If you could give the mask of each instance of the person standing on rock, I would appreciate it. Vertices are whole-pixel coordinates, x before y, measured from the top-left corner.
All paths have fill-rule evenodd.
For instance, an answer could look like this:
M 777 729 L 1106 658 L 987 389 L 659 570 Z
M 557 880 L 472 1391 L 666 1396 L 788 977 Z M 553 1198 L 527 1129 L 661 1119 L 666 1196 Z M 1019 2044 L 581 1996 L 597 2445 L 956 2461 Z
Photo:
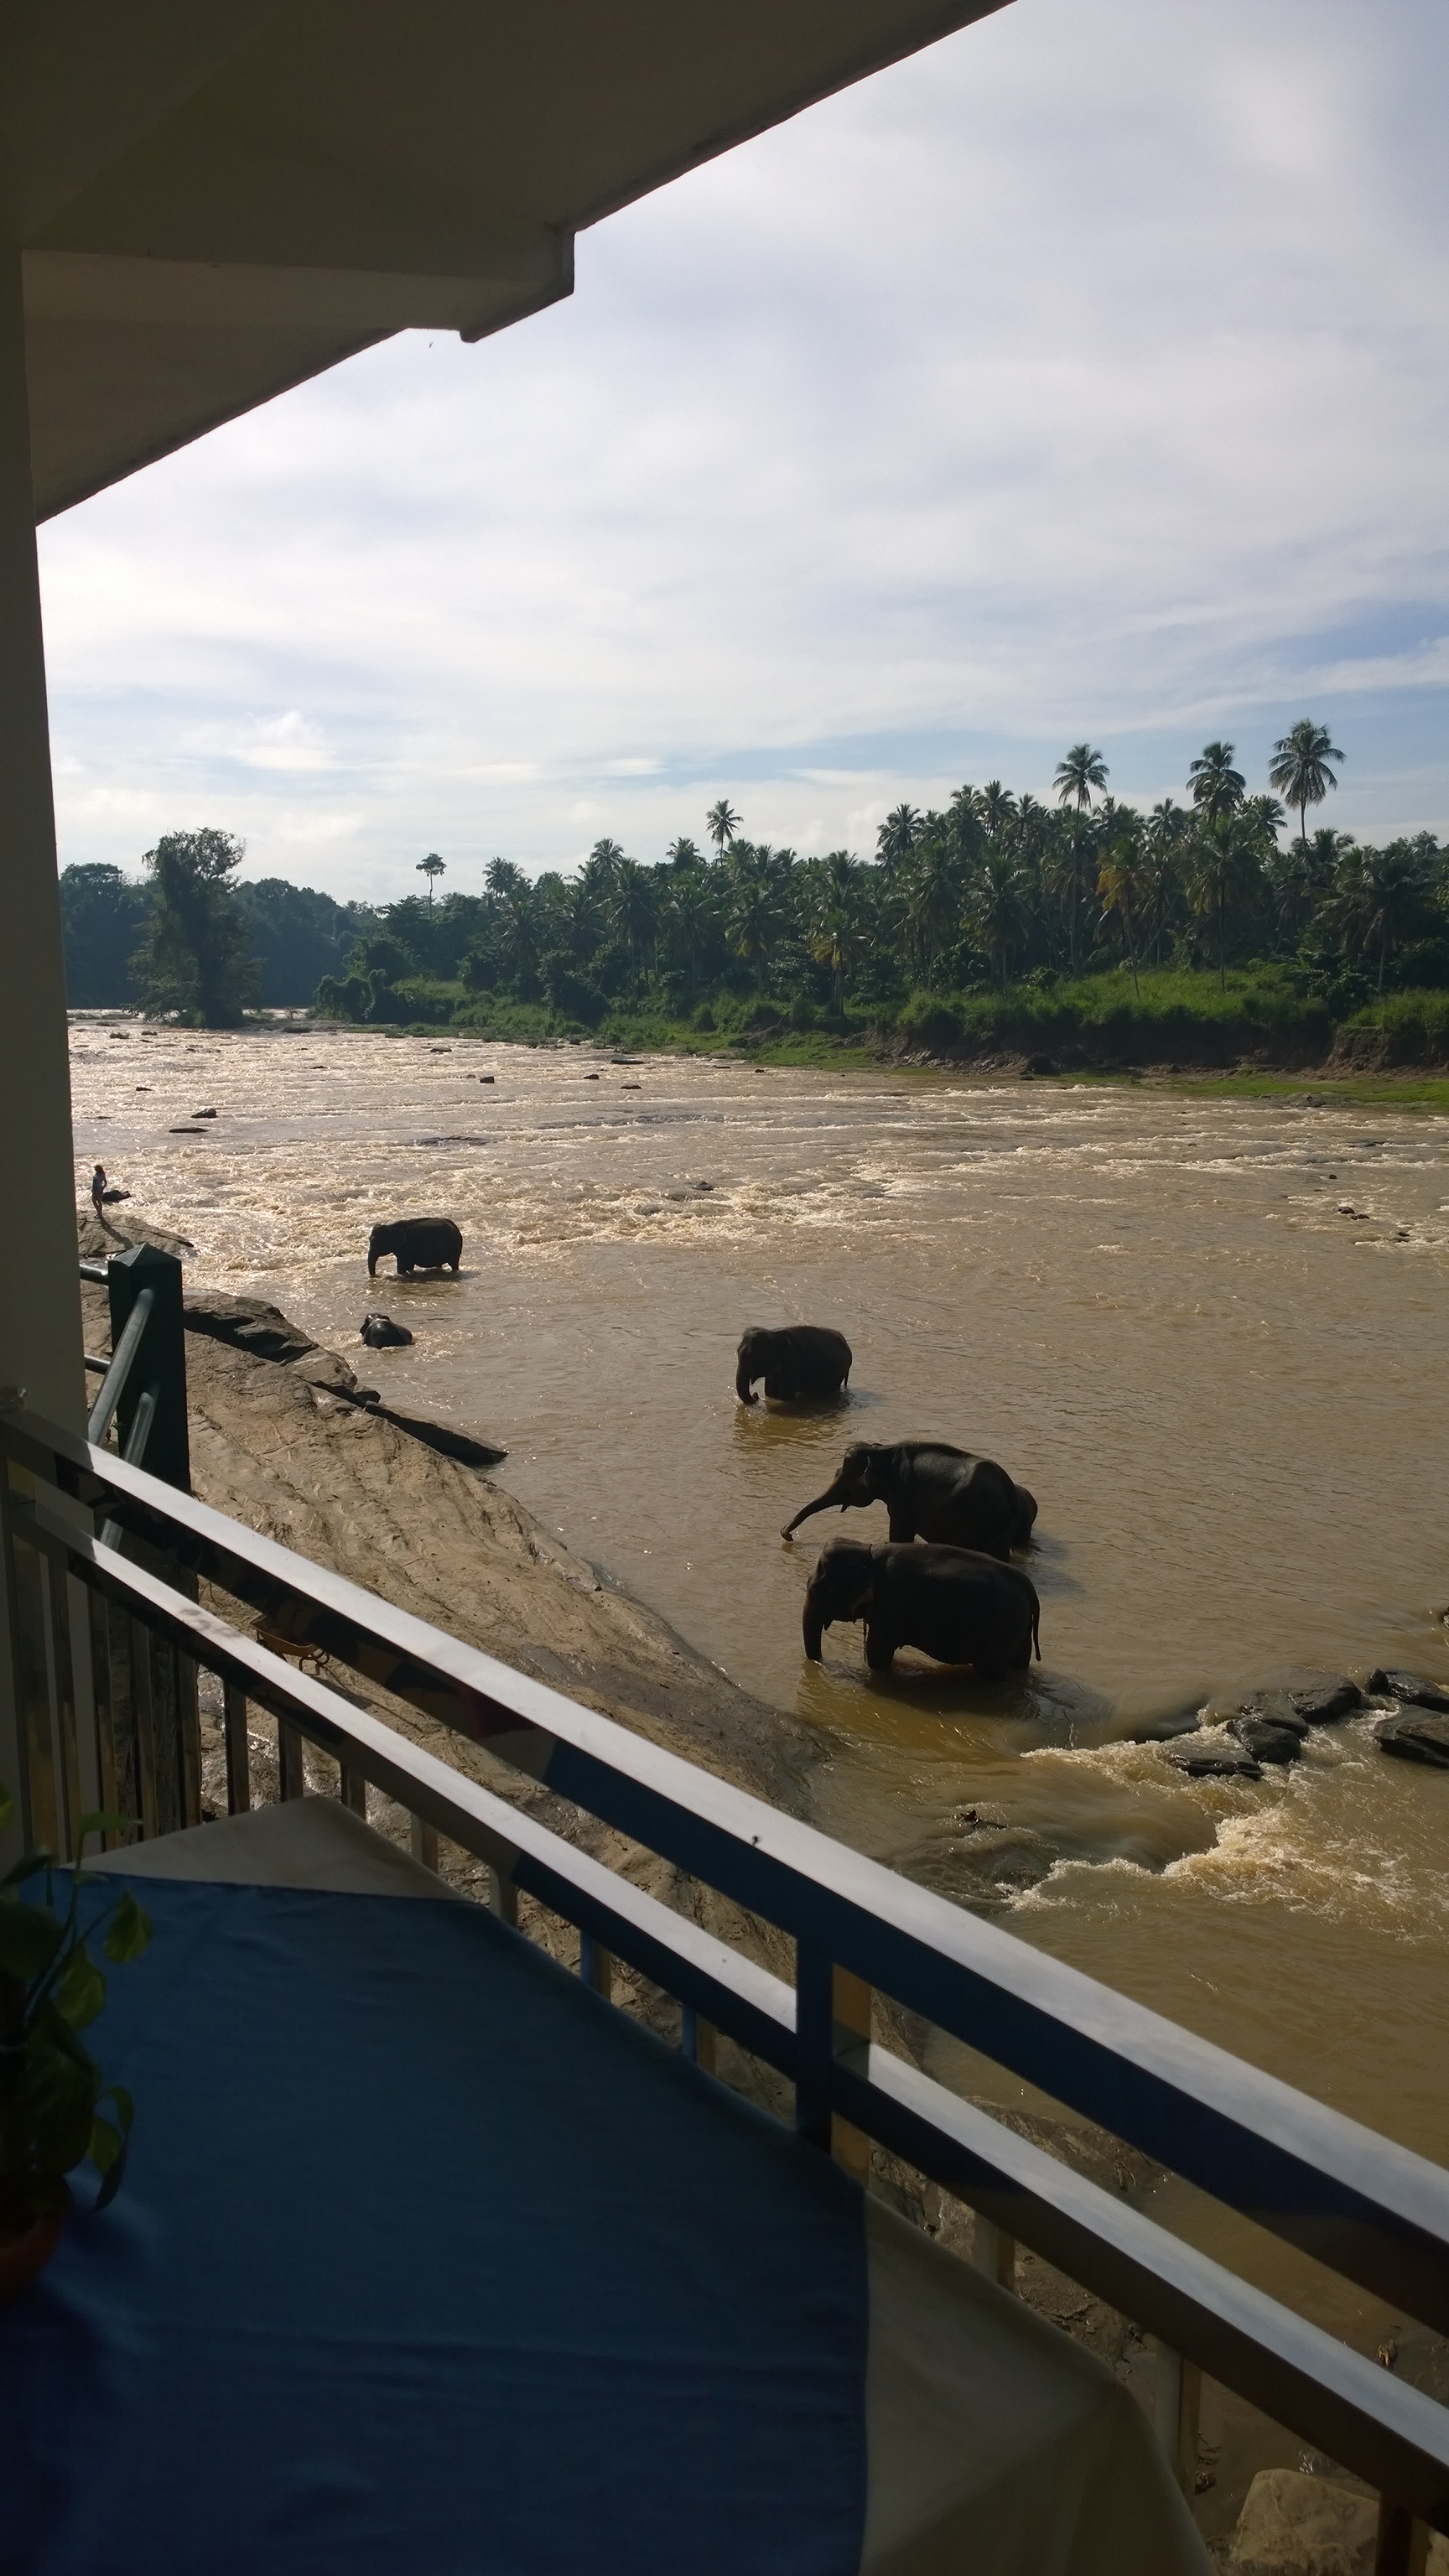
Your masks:
M 97 1162 L 93 1172 L 90 1188 L 90 1194 L 94 1212 L 98 1220 L 103 1218 L 104 1197 L 107 1185 L 107 1176 L 103 1166 Z

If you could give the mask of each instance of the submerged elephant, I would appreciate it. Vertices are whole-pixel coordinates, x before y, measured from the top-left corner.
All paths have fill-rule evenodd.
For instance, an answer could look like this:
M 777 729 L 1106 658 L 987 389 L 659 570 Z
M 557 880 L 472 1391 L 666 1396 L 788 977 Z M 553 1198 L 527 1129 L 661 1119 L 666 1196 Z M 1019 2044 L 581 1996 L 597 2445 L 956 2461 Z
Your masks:
M 864 1621 L 866 1665 L 874 1672 L 888 1671 L 898 1647 L 913 1646 L 945 1664 L 972 1664 L 983 1678 L 995 1681 L 1028 1668 L 1034 1647 L 1039 1660 L 1039 1598 L 1029 1578 L 1020 1570 L 981 1553 L 944 1545 L 867 1544 L 838 1538 L 827 1544 L 810 1578 L 803 1611 L 803 1648 L 809 1660 L 821 1661 L 823 1629 L 837 1621 Z
M 372 1349 L 409 1346 L 415 1338 L 410 1330 L 394 1322 L 392 1318 L 378 1311 L 364 1316 L 359 1329 L 362 1342 Z
M 764 1377 L 766 1397 L 790 1402 L 802 1395 L 830 1395 L 840 1393 L 848 1377 L 854 1355 L 843 1335 L 831 1328 L 805 1324 L 794 1324 L 774 1329 L 748 1328 L 738 1345 L 736 1391 L 740 1402 L 754 1403 L 753 1383 Z
M 450 1219 L 416 1217 L 372 1227 L 368 1249 L 368 1274 L 374 1276 L 378 1260 L 390 1253 L 395 1255 L 397 1276 L 409 1276 L 416 1268 L 433 1269 L 450 1268 L 457 1275 L 461 1258 L 462 1238 L 459 1227 Z
M 890 1541 L 904 1544 L 916 1538 L 977 1550 L 1004 1559 L 1012 1548 L 1026 1545 L 1038 1512 L 1034 1497 L 995 1462 L 940 1441 L 908 1440 L 888 1444 L 854 1443 L 848 1448 L 838 1474 L 828 1490 L 797 1512 L 781 1533 L 787 1540 L 804 1520 L 829 1508 L 849 1509 L 883 1501 L 888 1507 Z

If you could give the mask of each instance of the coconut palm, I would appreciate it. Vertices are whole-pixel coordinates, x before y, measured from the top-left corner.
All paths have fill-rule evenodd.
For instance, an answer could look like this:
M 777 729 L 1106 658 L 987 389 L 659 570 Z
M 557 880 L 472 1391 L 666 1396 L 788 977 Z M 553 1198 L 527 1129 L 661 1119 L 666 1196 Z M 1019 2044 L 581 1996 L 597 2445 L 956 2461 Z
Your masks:
M 832 979 L 832 998 L 837 1012 L 842 1008 L 845 975 L 862 952 L 864 943 L 859 881 L 862 874 L 857 860 L 842 849 L 806 865 L 801 918 L 810 955 L 818 965 L 829 967 Z
M 920 843 L 904 886 L 905 926 L 925 988 L 931 988 L 940 951 L 951 943 L 960 923 L 962 904 L 960 872 L 949 837 L 943 829 Z
M 1304 717 L 1274 745 L 1268 772 L 1269 784 L 1300 812 L 1300 839 L 1306 840 L 1306 813 L 1308 806 L 1321 804 L 1338 782 L 1329 762 L 1342 762 L 1347 755 L 1333 745 L 1327 729 Z
M 1003 991 L 1007 983 L 1011 955 L 1027 932 L 1029 921 L 1025 884 L 1008 853 L 992 845 L 983 852 L 966 895 L 966 916 L 973 938 L 996 963 Z
M 1189 764 L 1188 777 L 1189 792 L 1202 820 L 1209 825 L 1217 823 L 1236 810 L 1243 800 L 1246 784 L 1244 776 L 1233 765 L 1235 753 L 1233 744 L 1217 740 L 1205 745 L 1202 754 Z
M 922 818 L 919 812 L 904 801 L 890 812 L 877 833 L 877 849 L 880 862 L 888 874 L 903 868 L 910 860 L 920 834 Z
M 714 916 L 711 882 L 701 871 L 687 866 L 672 878 L 666 899 L 665 918 L 672 940 L 685 957 L 689 974 L 691 995 L 696 991 L 700 957 L 707 943 Z
M 1118 813 L 1116 831 L 1106 847 L 1099 868 L 1097 890 L 1102 899 L 1103 919 L 1117 919 L 1126 949 L 1136 996 L 1140 999 L 1138 954 L 1142 931 L 1150 919 L 1156 886 L 1146 847 L 1146 837 L 1139 817 L 1125 808 Z
M 611 926 L 624 943 L 632 966 L 637 969 L 640 954 L 653 937 L 657 914 L 656 888 L 652 872 L 635 861 L 623 856 L 615 867 L 612 889 L 607 906 Z
M 1379 849 L 1370 847 L 1352 848 L 1346 852 L 1324 910 L 1326 920 L 1348 950 L 1367 956 L 1378 950 L 1378 990 L 1382 993 L 1388 956 L 1426 925 L 1432 888 L 1421 848 L 1402 839 Z
M 702 864 L 703 855 L 696 843 L 689 836 L 678 836 L 666 849 L 666 860 L 674 870 L 696 868 Z
M 435 880 L 446 872 L 446 864 L 438 853 L 432 852 L 416 864 L 416 872 L 424 873 L 428 881 L 428 899 L 430 907 L 433 900 Z
M 1080 813 L 1091 807 L 1093 790 L 1103 790 L 1109 773 L 1103 755 L 1084 741 L 1072 747 L 1057 767 L 1053 782 L 1059 805 L 1075 804 Z
M 759 991 L 764 994 L 768 962 L 778 938 L 780 919 L 775 889 L 767 870 L 752 869 L 737 879 L 727 919 L 727 931 L 735 951 L 755 967 Z
M 1017 798 L 998 780 L 991 780 L 981 792 L 979 814 L 988 836 L 994 839 L 1001 837 L 1016 817 L 1018 811 Z
M 1170 919 L 1181 896 L 1184 857 L 1192 822 L 1190 812 L 1166 797 L 1151 809 L 1144 831 L 1141 866 L 1148 886 L 1146 933 L 1154 964 L 1160 964 L 1163 942 Z
M 721 798 L 709 810 L 706 817 L 707 834 L 715 842 L 717 857 L 722 858 L 727 846 L 733 842 L 740 828 L 741 817 L 730 805 L 726 798 Z
M 1187 884 L 1189 899 L 1198 915 L 1216 920 L 1220 988 L 1225 990 L 1226 929 L 1229 912 L 1243 906 L 1262 885 L 1264 852 L 1263 834 L 1253 818 L 1231 807 L 1213 819 L 1202 820 L 1189 853 Z

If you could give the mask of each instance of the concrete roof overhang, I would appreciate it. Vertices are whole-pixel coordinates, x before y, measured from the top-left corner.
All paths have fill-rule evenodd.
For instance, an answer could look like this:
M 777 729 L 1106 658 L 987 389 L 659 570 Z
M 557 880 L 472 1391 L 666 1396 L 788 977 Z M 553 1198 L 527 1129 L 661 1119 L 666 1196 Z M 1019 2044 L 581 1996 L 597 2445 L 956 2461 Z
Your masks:
M 423 326 L 478 339 L 570 292 L 576 231 L 832 91 L 1003 5 L 999 0 L 406 0 L 13 0 L 0 41 L 0 176 L 5 234 L 21 247 L 36 516 L 45 518 L 401 328 Z

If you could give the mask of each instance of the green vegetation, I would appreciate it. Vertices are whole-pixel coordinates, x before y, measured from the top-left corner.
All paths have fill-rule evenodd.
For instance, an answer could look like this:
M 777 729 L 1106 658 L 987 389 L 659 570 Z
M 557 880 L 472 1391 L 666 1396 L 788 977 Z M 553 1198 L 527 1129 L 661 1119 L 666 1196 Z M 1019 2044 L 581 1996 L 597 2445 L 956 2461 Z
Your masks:
M 376 911 L 368 905 L 342 905 L 324 893 L 275 877 L 230 884 L 228 898 L 244 926 L 246 951 L 256 961 L 261 1003 L 271 1007 L 303 1007 L 311 1003 L 321 976 L 339 971 L 358 938 L 381 926 Z M 67 998 L 73 1008 L 129 1007 L 142 1001 L 135 961 L 155 910 L 155 875 L 130 880 L 115 865 L 83 864 L 66 867 L 60 878 Z
M 1184 804 L 1167 797 L 1147 812 L 1112 797 L 1103 753 L 1082 741 L 1057 766 L 1052 807 L 997 782 L 959 788 L 941 812 L 898 805 L 881 826 L 869 861 L 841 849 L 812 859 L 745 838 L 740 813 L 723 798 L 704 816 L 704 847 L 684 835 L 648 866 L 605 837 L 573 876 L 549 870 L 535 880 L 501 856 L 487 864 L 480 893 L 437 894 L 445 865 L 435 852 L 416 863 L 428 890 L 381 909 L 330 906 L 312 945 L 332 949 L 314 982 L 319 1014 L 371 1027 L 452 1027 L 519 1041 L 574 1037 L 637 1046 L 737 1047 L 829 1061 L 844 1045 L 949 1061 L 1032 1052 L 1079 1064 L 1230 1066 L 1244 1056 L 1292 1068 L 1337 1056 L 1361 1065 L 1449 1062 L 1449 852 L 1428 832 L 1373 848 L 1308 821 L 1332 790 L 1340 754 L 1324 728 L 1305 717 L 1275 746 L 1269 777 L 1295 807 L 1296 832 L 1273 793 L 1252 793 L 1230 742 L 1211 741 L 1189 766 Z M 158 880 L 143 952 L 151 1007 L 207 1012 L 220 1006 L 198 970 L 167 974 L 155 927 L 158 908 L 179 903 L 162 879 L 161 853 L 226 835 L 171 836 L 148 860 Z M 136 895 L 116 871 L 68 870 L 62 886 L 78 969 L 92 973 L 99 917 Z M 259 931 L 264 912 L 329 902 L 276 881 L 228 892 L 214 879 L 217 910 Z M 260 991 L 269 1003 L 284 997 L 267 962 Z

